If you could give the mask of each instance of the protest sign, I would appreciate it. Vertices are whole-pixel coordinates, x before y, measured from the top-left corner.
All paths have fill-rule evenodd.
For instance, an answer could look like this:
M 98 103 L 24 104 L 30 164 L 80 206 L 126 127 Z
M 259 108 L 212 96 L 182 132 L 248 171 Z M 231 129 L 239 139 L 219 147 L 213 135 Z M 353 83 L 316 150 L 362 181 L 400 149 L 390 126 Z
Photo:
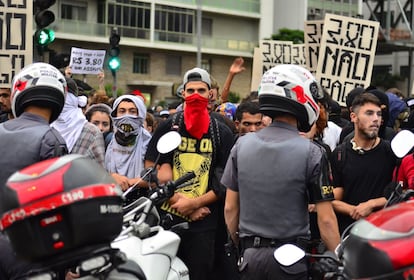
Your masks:
M 367 87 L 370 83 L 376 48 L 379 26 L 379 22 L 372 21 L 348 17 L 330 14 L 326 14 L 325 18 L 316 74 L 317 79 L 321 84 L 331 95 L 334 100 L 344 106 L 346 100 L 346 96 L 354 87 Z
M 290 41 L 261 40 L 260 43 L 260 47 L 255 49 L 253 61 L 253 69 L 252 78 L 251 91 L 257 91 L 262 76 L 266 71 L 279 64 L 288 64 L 292 63 L 292 46 L 294 42 Z
M 33 55 L 32 19 L 33 1 L 0 1 L 1 10 L 0 15 L 0 87 L 10 88 L 14 75 L 18 73 L 24 66 L 32 63 Z
M 288 64 L 292 63 L 292 49 L 293 41 L 285 41 L 265 40 L 260 41 L 260 48 L 262 52 L 262 73 L 265 73 L 266 71 L 279 64 Z
M 298 65 L 306 68 L 305 48 L 305 44 L 293 44 L 292 47 L 292 51 L 291 56 L 292 54 L 291 60 L 292 58 L 292 64 Z
M 316 73 L 320 45 L 320 41 L 322 36 L 323 28 L 323 20 L 316 20 L 312 21 L 305 21 L 304 28 L 305 55 L 306 61 L 306 67 L 311 73 L 315 75 Z
M 71 52 L 70 64 L 73 74 L 99 74 L 103 68 L 103 64 L 105 60 L 105 50 L 91 50 L 72 47 Z
M 262 77 L 262 65 L 261 56 L 262 56 L 260 48 L 254 48 L 253 62 L 252 71 L 251 91 L 257 91 Z

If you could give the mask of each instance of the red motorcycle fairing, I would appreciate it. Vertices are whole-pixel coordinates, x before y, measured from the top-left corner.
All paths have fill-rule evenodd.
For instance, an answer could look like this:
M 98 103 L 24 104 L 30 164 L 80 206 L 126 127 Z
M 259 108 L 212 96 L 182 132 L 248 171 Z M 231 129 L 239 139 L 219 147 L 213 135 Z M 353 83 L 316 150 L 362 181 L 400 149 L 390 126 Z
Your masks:
M 344 264 L 346 274 L 353 278 L 376 277 L 394 272 L 414 265 L 414 202 L 409 201 L 375 212 L 366 219 L 358 221 L 353 227 L 348 238 L 343 246 L 344 250 Z

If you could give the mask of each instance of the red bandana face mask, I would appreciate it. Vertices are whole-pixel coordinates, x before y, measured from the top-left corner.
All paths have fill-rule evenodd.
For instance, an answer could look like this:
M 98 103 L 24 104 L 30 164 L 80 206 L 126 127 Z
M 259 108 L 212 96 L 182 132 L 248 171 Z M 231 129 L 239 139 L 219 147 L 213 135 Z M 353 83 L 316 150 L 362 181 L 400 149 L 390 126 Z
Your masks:
M 185 126 L 190 135 L 197 139 L 201 139 L 204 134 L 208 132 L 209 123 L 210 121 L 210 117 L 207 108 L 208 103 L 209 99 L 195 93 L 190 95 L 185 98 L 184 117 Z

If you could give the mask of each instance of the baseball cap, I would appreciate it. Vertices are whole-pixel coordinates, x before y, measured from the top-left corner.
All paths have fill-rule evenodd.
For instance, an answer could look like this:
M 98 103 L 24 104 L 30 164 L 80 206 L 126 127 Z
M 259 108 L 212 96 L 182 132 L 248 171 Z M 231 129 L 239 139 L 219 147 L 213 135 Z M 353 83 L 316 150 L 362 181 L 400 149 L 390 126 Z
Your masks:
M 211 89 L 211 82 L 209 73 L 205 70 L 200 68 L 195 68 L 191 69 L 186 72 L 183 79 L 183 85 L 185 86 L 188 82 L 195 81 L 199 81 L 203 82 L 207 84 L 209 89 Z

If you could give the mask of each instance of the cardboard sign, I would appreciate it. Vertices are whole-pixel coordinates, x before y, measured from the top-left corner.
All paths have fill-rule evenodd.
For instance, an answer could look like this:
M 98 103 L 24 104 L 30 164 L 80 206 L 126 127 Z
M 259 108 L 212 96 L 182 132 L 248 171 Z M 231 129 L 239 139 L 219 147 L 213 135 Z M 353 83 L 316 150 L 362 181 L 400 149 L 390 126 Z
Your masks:
M 258 55 L 256 48 L 254 54 L 253 63 L 251 91 L 257 91 L 262 76 L 266 71 L 279 64 L 288 64 L 292 63 L 292 48 L 293 42 L 289 41 L 262 40 L 260 43 L 260 52 Z
M 262 69 L 263 69 L 262 73 L 265 73 L 266 71 L 279 64 L 288 64 L 292 63 L 292 49 L 293 41 L 283 41 L 265 40 L 260 41 L 260 48 L 262 52 Z
M 318 60 L 320 44 L 321 39 L 323 31 L 323 26 L 324 20 L 316 20 L 314 21 L 305 21 L 304 28 L 305 55 L 306 59 L 306 67 L 314 76 L 316 73 Z
M 32 9 L 33 1 L 0 1 L 0 87 L 7 88 L 11 87 L 13 77 L 25 66 L 32 63 L 33 55 L 33 46 Z
M 292 64 L 298 65 L 306 68 L 305 48 L 305 44 L 293 44 L 292 47 L 292 55 L 291 53 Z
M 344 106 L 347 94 L 356 87 L 368 87 L 370 83 L 375 55 L 379 26 L 379 22 L 365 20 L 331 14 L 327 14 L 325 18 L 320 48 L 316 76 L 321 84 L 331 95 L 334 100 Z
M 106 50 L 91 50 L 72 47 L 71 50 L 70 64 L 73 74 L 99 74 L 103 68 L 103 64 L 105 60 L 105 56 Z
M 251 91 L 258 91 L 258 90 L 262 76 L 262 65 L 261 56 L 262 56 L 260 48 L 254 48 L 253 63 L 252 70 L 252 74 Z

